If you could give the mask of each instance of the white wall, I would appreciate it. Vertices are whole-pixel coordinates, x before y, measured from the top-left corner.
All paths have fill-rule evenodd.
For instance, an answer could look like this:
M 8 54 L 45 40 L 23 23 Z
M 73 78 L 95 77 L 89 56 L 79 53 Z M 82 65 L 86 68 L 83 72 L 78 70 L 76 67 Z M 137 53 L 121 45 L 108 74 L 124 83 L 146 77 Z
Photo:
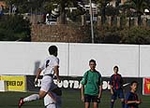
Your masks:
M 146 45 L 142 45 L 141 47 L 140 45 L 140 70 L 139 68 L 140 72 L 140 76 L 143 77 L 150 77 L 150 46 Z
M 149 54 L 150 50 L 150 46 L 129 45 L 107 44 L 90 44 L 68 43 L 61 43 L 41 42 L 0 42 L 0 70 L 1 68 L 0 74 L 27 75 L 34 75 L 36 70 L 39 65 L 48 55 L 48 50 L 47 50 L 50 45 L 57 45 L 59 49 L 58 56 L 60 59 L 60 75 L 65 76 L 81 76 L 83 75 L 85 71 L 89 69 L 88 63 L 90 59 L 94 58 L 97 62 L 97 70 L 99 70 L 102 74 L 102 75 L 106 77 L 111 75 L 113 73 L 112 70 L 113 66 L 118 65 L 120 69 L 120 73 L 125 77 L 139 77 L 150 76 L 148 71 L 150 70 L 150 56 Z
M 106 76 L 110 76 L 113 72 L 112 73 L 112 68 L 116 65 L 118 65 L 120 69 L 120 74 L 121 72 L 123 76 L 130 76 L 134 77 L 138 76 L 138 59 L 137 59 L 139 55 L 138 54 L 138 46 L 132 45 L 123 45 L 97 44 L 70 44 L 69 65 L 69 76 L 80 75 L 81 75 L 88 69 L 89 69 L 88 63 L 91 58 L 94 58 L 97 62 L 97 68 L 101 73 L 102 75 Z
M 0 42 L 0 65 L 1 63 L 0 68 L 1 69 L 0 74 L 9 74 L 26 75 L 34 75 L 36 70 L 39 65 L 48 55 L 48 47 L 51 45 L 57 45 L 59 48 L 60 58 L 61 62 L 60 63 L 62 72 L 61 75 L 67 75 L 68 73 L 68 68 L 66 64 L 68 64 L 68 45 L 63 43 L 34 43 L 12 42 Z

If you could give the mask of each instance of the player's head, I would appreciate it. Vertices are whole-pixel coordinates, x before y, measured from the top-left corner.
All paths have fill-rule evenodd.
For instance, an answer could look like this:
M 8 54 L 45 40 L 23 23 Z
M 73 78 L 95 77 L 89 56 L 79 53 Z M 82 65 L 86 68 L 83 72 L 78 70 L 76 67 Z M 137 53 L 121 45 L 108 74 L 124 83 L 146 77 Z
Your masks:
M 132 81 L 130 84 L 131 91 L 136 92 L 138 86 L 138 82 L 136 81 Z
M 92 58 L 89 62 L 89 65 L 91 70 L 95 70 L 96 65 L 96 61 L 93 59 Z
M 119 67 L 118 66 L 114 66 L 113 71 L 114 69 L 114 73 L 118 73 L 119 69 Z
M 58 56 L 57 55 L 58 49 L 55 45 L 51 45 L 48 50 L 50 55 Z

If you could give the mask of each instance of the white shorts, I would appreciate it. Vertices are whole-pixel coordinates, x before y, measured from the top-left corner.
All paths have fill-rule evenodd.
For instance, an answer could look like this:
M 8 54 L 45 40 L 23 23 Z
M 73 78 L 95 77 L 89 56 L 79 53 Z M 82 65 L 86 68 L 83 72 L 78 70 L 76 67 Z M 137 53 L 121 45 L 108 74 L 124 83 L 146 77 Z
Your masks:
M 52 93 L 53 97 L 54 96 L 56 100 L 55 101 L 47 94 L 44 98 L 44 104 L 46 108 L 61 108 L 61 97 L 56 95 L 57 94 Z
M 48 104 L 48 105 L 44 107 L 46 108 L 58 108 L 55 106 L 57 105 L 53 103 L 52 104 Z
M 50 90 L 53 83 L 53 78 L 50 76 L 43 76 L 42 80 L 41 81 L 41 86 L 40 90 L 47 92 Z

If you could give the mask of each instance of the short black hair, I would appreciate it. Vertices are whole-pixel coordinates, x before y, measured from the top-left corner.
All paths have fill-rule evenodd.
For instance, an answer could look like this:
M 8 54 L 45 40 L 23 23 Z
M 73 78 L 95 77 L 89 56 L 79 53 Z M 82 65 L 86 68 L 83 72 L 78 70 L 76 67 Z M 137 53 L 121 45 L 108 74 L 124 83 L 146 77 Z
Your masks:
M 114 66 L 114 70 L 116 67 L 118 71 L 119 67 L 118 66 Z
M 138 84 L 138 82 L 134 80 L 135 81 L 133 81 L 130 83 L 131 87 L 134 83 Z
M 93 59 L 92 58 L 89 62 L 89 63 L 94 62 L 92 63 L 96 64 L 96 61 Z
M 53 45 L 51 45 L 48 50 L 50 54 L 51 55 L 52 55 L 56 54 L 58 50 L 57 46 Z

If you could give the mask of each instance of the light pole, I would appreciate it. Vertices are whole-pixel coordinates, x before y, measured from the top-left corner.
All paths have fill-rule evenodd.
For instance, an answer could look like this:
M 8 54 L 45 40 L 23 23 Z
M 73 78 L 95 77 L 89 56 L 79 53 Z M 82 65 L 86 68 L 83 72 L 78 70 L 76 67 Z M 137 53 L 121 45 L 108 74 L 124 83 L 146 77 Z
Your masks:
M 91 0 L 89 0 L 90 6 L 90 20 L 91 24 L 90 22 L 91 26 L 91 33 L 92 43 L 94 43 L 94 37 L 93 24 L 93 13 L 92 4 Z

